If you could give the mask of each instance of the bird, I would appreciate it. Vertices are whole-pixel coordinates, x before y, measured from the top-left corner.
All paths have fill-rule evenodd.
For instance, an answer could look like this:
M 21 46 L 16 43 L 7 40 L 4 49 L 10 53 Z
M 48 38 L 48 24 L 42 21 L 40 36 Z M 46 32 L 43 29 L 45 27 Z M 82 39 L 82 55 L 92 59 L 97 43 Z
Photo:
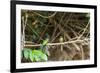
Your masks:
M 42 45 L 41 43 L 40 49 L 44 49 L 47 44 L 49 41 L 49 39 L 47 37 L 44 41 L 43 39 Z
M 49 34 L 45 34 L 45 36 L 43 37 L 45 37 L 42 43 L 41 44 L 40 48 L 45 54 L 50 55 L 49 52 L 49 46 L 47 46 L 47 45 L 49 41 Z
M 63 43 L 63 38 L 64 37 L 60 36 L 59 41 L 61 43 Z M 63 45 L 61 45 L 61 51 L 63 51 Z

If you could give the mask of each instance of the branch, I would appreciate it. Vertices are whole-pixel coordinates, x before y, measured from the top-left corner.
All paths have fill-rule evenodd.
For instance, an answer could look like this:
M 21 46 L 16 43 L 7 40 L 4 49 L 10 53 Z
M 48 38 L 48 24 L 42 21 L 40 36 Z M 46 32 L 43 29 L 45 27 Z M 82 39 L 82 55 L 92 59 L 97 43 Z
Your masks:
M 86 39 L 82 40 L 76 40 L 70 41 L 59 43 L 50 43 L 46 44 L 49 46 L 58 45 L 63 45 L 71 43 L 82 43 L 86 41 L 89 41 L 89 39 Z M 33 45 L 24 45 L 24 47 L 32 47 L 41 46 L 41 44 L 37 44 Z M 24 43 L 31 43 L 29 42 L 25 41 L 27 42 Z
M 82 33 L 78 38 L 79 40 L 81 38 L 86 31 L 89 25 L 90 21 L 88 21 L 88 22 Z
M 54 12 L 52 15 L 48 16 L 44 16 L 36 12 L 34 12 L 35 14 L 40 16 L 41 17 L 46 18 L 50 18 L 56 15 L 57 12 Z

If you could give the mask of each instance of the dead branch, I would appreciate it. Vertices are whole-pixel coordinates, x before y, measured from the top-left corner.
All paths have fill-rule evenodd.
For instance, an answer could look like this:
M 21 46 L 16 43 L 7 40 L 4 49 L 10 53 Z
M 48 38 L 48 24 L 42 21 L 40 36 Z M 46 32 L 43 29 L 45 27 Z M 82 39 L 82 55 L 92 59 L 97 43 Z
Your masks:
M 90 21 L 89 20 L 85 28 L 84 29 L 84 30 L 80 36 L 77 38 L 80 39 L 86 31 L 89 25 Z
M 86 39 L 82 40 L 76 40 L 70 41 L 59 43 L 48 43 L 47 46 L 51 46 L 58 45 L 63 45 L 71 43 L 83 43 L 85 41 L 89 41 L 89 39 Z M 35 44 L 33 45 L 24 45 L 24 47 L 32 47 L 37 46 L 41 46 L 43 44 Z M 32 42 L 27 42 L 26 40 L 26 43 L 30 43 Z
M 36 12 L 34 12 L 35 14 L 43 18 L 50 18 L 55 16 L 57 12 L 54 12 L 52 15 L 48 16 L 44 16 Z

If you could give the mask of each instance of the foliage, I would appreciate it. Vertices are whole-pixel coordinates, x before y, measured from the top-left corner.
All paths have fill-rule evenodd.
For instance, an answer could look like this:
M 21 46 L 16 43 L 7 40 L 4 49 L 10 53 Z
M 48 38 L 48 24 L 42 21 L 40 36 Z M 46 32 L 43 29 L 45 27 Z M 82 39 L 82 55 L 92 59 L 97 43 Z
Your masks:
M 22 58 L 27 59 L 25 60 L 30 60 L 32 62 L 38 62 L 43 61 L 47 61 L 48 59 L 47 55 L 45 54 L 40 50 L 32 50 L 29 48 L 24 48 L 22 51 Z

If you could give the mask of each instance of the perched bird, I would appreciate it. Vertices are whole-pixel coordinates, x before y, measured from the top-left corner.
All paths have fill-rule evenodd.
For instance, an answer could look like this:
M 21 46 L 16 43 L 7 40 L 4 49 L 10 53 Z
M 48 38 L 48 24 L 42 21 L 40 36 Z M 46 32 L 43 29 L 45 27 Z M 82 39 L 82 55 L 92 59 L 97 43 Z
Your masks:
M 40 48 L 43 52 L 49 56 L 50 54 L 48 48 L 49 50 L 49 46 L 47 46 L 48 42 L 49 42 L 49 38 L 47 38 L 44 40 L 43 41 L 41 44 Z
M 47 37 L 44 41 L 43 39 L 42 45 L 41 43 L 40 49 L 44 49 L 47 44 L 49 41 L 49 39 Z
M 62 44 L 63 40 L 63 37 L 61 35 L 59 40 Z
M 64 37 L 60 36 L 59 41 L 61 43 L 63 43 L 63 38 Z M 61 51 L 63 51 L 63 45 L 61 45 Z

